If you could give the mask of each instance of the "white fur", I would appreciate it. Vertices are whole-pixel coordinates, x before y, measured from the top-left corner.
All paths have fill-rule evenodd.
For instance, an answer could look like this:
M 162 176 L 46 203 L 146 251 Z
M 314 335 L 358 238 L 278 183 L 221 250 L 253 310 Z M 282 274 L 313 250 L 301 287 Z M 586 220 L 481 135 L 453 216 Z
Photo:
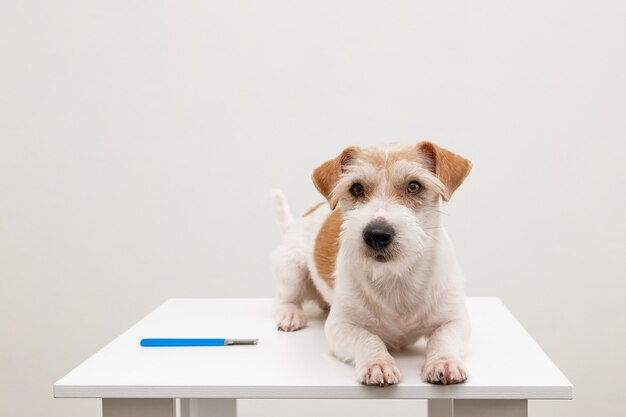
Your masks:
M 305 325 L 306 319 L 301 309 L 302 302 L 313 293 L 318 293 L 332 306 L 325 327 L 325 332 L 332 351 L 340 360 L 355 364 L 358 381 L 366 384 L 385 385 L 398 383 L 401 375 L 390 352 L 412 344 L 422 337 L 428 337 L 425 364 L 421 374 L 425 381 L 444 384 L 462 382 L 467 377 L 461 360 L 471 329 L 464 303 L 463 280 L 452 245 L 439 220 L 439 196 L 442 186 L 438 179 L 424 170 L 418 170 L 413 174 L 421 176 L 422 183 L 429 186 L 429 204 L 414 210 L 397 203 L 385 195 L 382 187 L 368 203 L 344 211 L 344 220 L 335 272 L 335 286 L 332 290 L 318 275 L 313 258 L 315 240 L 322 224 L 330 212 L 328 205 L 322 206 L 309 215 L 296 220 L 287 228 L 283 241 L 273 254 L 272 258 L 279 285 L 279 328 L 286 331 L 296 330 Z M 364 227 L 375 218 L 383 218 L 394 227 L 394 258 L 386 262 L 379 262 L 366 255 L 362 235 Z M 352 180 L 347 176 L 340 180 L 335 189 L 339 196 L 341 187 L 348 187 Z M 371 167 L 362 167 L 362 175 L 372 178 L 381 174 L 372 171 Z M 384 184 L 387 179 L 378 178 L 378 182 Z

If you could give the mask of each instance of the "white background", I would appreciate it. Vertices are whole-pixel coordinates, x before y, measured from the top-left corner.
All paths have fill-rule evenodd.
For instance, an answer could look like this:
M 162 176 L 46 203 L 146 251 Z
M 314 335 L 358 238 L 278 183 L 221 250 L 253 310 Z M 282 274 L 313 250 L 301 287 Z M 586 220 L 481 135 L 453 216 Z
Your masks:
M 349 145 L 430 139 L 473 160 L 475 169 L 445 209 L 444 218 L 466 272 L 468 295 L 499 295 L 574 384 L 574 402 L 531 402 L 532 416 L 616 415 L 622 410 L 624 384 L 626 228 L 624 188 L 626 144 L 626 3 L 619 1 L 449 1 L 445 2 L 281 1 L 4 1 L 0 5 L 0 406 L 4 416 L 99 416 L 97 400 L 52 400 L 52 383 L 168 297 L 271 296 L 275 292 L 267 256 L 281 236 L 269 202 L 269 188 L 282 187 L 299 214 L 320 200 L 309 180 L 311 169 Z M 418 415 L 423 406 L 414 402 L 346 403 L 319 402 L 242 403 L 243 415 L 342 415 L 341 406 L 355 415 Z

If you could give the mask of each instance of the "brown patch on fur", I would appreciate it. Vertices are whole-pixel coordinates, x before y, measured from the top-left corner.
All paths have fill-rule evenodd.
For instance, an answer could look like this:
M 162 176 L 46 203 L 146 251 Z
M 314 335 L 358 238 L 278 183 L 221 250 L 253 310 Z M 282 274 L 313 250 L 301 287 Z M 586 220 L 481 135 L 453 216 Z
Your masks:
M 328 200 L 333 210 L 336 208 L 336 202 L 330 202 L 329 197 L 339 178 L 342 173 L 344 168 L 350 161 L 353 157 L 356 150 L 354 147 L 348 147 L 339 156 L 324 163 L 315 169 L 312 175 L 313 182 L 318 191 Z
M 305 217 L 311 214 L 326 203 L 322 202 L 320 202 L 306 211 L 303 215 L 302 217 Z
M 373 166 L 380 169 L 391 167 L 394 163 L 403 160 L 419 163 L 423 165 L 429 162 L 419 152 L 415 152 L 415 147 L 408 145 L 404 146 L 388 149 L 372 148 L 360 150 L 359 159 L 364 161 Z
M 340 200 L 346 209 L 355 204 L 363 204 L 377 193 L 384 192 L 376 188 L 385 182 L 374 179 L 374 174 L 366 174 L 372 169 L 367 170 L 364 178 L 355 177 L 354 181 L 359 182 L 365 187 L 365 193 L 355 198 L 350 194 L 348 188 L 349 184 L 342 182 L 341 190 L 333 192 L 343 173 L 349 173 L 352 169 L 357 170 L 362 165 L 372 168 L 381 175 L 385 177 L 386 185 L 385 194 L 410 207 L 416 208 L 421 205 L 435 203 L 438 196 L 434 199 L 431 193 L 419 195 L 406 195 L 406 187 L 411 180 L 410 176 L 404 179 L 407 184 L 399 184 L 399 175 L 392 175 L 392 170 L 397 169 L 398 163 L 403 162 L 414 163 L 420 168 L 427 170 L 436 176 L 439 181 L 434 183 L 426 181 L 426 189 L 434 191 L 446 201 L 450 199 L 455 190 L 459 187 L 470 171 L 472 166 L 470 161 L 456 154 L 430 142 L 421 142 L 416 145 L 407 145 L 395 144 L 372 148 L 359 148 L 353 147 L 347 148 L 337 157 L 324 163 L 313 172 L 312 178 L 317 189 L 329 202 L 331 209 L 335 210 Z M 416 174 L 418 180 L 425 180 L 420 175 Z
M 344 191 L 342 196 L 338 195 L 333 197 L 348 203 L 352 201 L 364 204 L 373 197 L 381 193 L 381 183 L 385 186 L 384 192 L 387 197 L 413 209 L 426 203 L 433 203 L 430 195 L 426 196 L 422 193 L 415 195 L 407 193 L 407 187 L 410 181 L 421 179 L 408 176 L 402 177 L 392 172 L 397 170 L 399 162 L 409 166 L 414 164 L 423 169 L 430 171 L 433 164 L 428 156 L 416 150 L 415 145 L 390 145 L 382 148 L 358 148 L 358 157 L 354 158 L 356 165 L 364 164 L 375 169 L 378 174 L 385 177 L 385 182 L 379 177 L 374 180 L 368 179 L 368 175 L 356 182 L 361 182 L 365 189 L 364 194 L 355 199 Z M 431 189 L 440 194 L 445 190 Z
M 454 191 L 460 186 L 471 170 L 472 166 L 470 161 L 448 150 L 430 142 L 420 142 L 417 146 L 419 150 L 429 157 L 431 164 L 431 170 L 446 187 L 447 193 L 443 196 L 446 201 L 449 200 Z
M 420 207 L 426 204 L 430 205 L 435 203 L 437 198 L 439 197 L 439 194 L 435 194 L 419 193 L 416 195 L 408 194 L 404 188 L 396 189 L 388 191 L 388 195 L 390 196 L 390 200 L 394 201 L 411 209 L 412 210 L 416 210 Z
M 334 287 L 334 274 L 337 256 L 339 249 L 339 237 L 341 230 L 341 226 L 343 222 L 343 213 L 341 209 L 335 209 L 326 219 L 321 228 L 317 236 L 314 249 L 314 260 L 317 271 L 320 277 L 332 288 Z

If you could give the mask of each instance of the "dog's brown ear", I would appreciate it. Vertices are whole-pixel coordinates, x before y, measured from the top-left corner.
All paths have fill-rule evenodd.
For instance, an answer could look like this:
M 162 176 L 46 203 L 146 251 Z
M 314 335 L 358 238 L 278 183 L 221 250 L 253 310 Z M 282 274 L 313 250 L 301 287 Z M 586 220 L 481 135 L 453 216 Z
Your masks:
M 446 189 L 442 196 L 445 201 L 448 201 L 456 189 L 460 186 L 471 170 L 472 166 L 470 161 L 450 151 L 430 142 L 424 141 L 417 145 L 419 151 L 425 154 L 432 163 L 431 170 L 443 184 Z
M 337 200 L 331 198 L 331 193 L 345 168 L 354 157 L 356 148 L 350 147 L 344 150 L 340 155 L 335 158 L 325 162 L 314 170 L 312 176 L 312 181 L 319 192 L 328 200 L 332 210 L 334 210 L 337 204 Z

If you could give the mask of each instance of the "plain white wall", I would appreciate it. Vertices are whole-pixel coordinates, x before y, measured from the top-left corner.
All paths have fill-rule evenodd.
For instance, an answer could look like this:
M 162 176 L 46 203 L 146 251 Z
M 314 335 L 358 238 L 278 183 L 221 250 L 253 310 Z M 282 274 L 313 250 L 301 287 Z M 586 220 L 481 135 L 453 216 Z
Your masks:
M 626 112 L 626 3 L 619 1 L 450 1 L 446 2 L 278 1 L 24 1 L 2 1 L 0 18 L 0 411 L 11 416 L 98 416 L 98 403 L 93 400 L 52 400 L 52 383 L 168 297 L 271 296 L 274 286 L 266 258 L 280 236 L 267 196 L 271 187 L 283 188 L 298 213 L 320 200 L 309 180 L 311 169 L 349 145 L 430 139 L 472 159 L 476 168 L 445 210 L 445 219 L 466 272 L 468 295 L 499 295 L 575 385 L 575 402 L 531 402 L 532 416 L 616 415 L 623 408 L 626 280 L 625 168 Z M 416 415 L 415 403 L 395 402 L 375 405 L 347 404 L 361 415 Z M 293 403 L 244 403 L 241 411 L 248 415 L 292 415 Z M 338 403 L 317 401 L 306 409 L 339 416 Z

